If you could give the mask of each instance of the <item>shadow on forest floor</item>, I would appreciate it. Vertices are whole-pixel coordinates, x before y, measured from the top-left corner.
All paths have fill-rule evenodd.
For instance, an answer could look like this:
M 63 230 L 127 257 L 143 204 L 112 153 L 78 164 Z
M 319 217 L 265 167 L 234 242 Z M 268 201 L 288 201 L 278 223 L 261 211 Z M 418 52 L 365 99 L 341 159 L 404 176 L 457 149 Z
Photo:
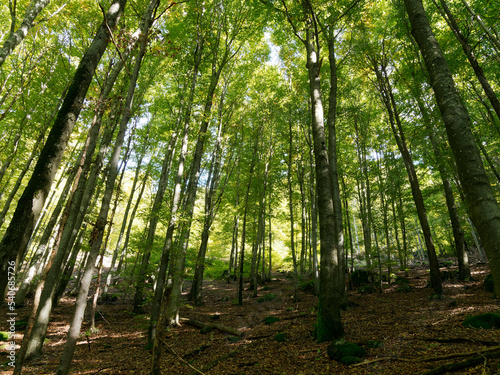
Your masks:
M 326 349 L 329 343 L 317 344 L 311 336 L 316 317 L 317 298 L 313 294 L 300 291 L 300 302 L 293 302 L 293 281 L 277 273 L 273 280 L 259 286 L 257 297 L 251 298 L 251 291 L 245 290 L 243 307 L 236 304 L 237 285 L 235 281 L 228 285 L 225 280 L 207 280 L 204 285 L 204 306 L 194 307 L 187 300 L 181 311 L 181 317 L 192 319 L 164 333 L 165 341 L 175 352 L 164 350 L 161 358 L 165 374 L 197 374 L 195 368 L 205 374 L 248 374 L 422 374 L 429 370 L 451 362 L 460 362 L 468 358 L 466 354 L 500 345 L 500 331 L 484 329 L 480 330 L 463 327 L 461 323 L 468 315 L 499 311 L 499 305 L 490 292 L 484 291 L 483 280 L 489 271 L 487 265 L 477 265 L 472 268 L 474 282 L 444 281 L 445 299 L 431 299 L 432 290 L 427 288 L 428 272 L 423 269 L 410 270 L 408 276 L 412 289 L 408 292 L 397 292 L 397 284 L 385 285 L 383 293 L 361 294 L 359 289 L 349 291 L 349 300 L 354 305 L 342 313 L 346 340 L 363 346 L 369 354 L 361 364 L 348 366 L 329 360 Z M 84 324 L 72 365 L 72 374 L 149 374 L 151 355 L 144 347 L 149 315 L 133 316 L 128 302 L 118 300 L 112 304 L 99 305 L 98 333 L 86 340 Z M 23 374 L 52 374 L 56 371 L 64 345 L 66 332 L 72 317 L 74 298 L 65 298 L 52 314 L 43 355 L 25 365 Z M 484 360 L 480 365 L 453 373 L 474 374 L 494 374 L 500 372 L 499 359 Z M 7 374 L 13 373 L 7 365 L 7 355 L 3 352 L 0 356 L 0 372 Z M 191 323 L 195 321 L 211 324 L 214 329 L 204 334 Z M 29 310 L 27 306 L 17 311 L 19 320 L 27 317 Z M 243 334 L 238 338 L 224 331 L 224 327 L 238 330 Z M 265 324 L 264 319 L 270 316 L 280 318 L 274 324 Z M 0 330 L 6 331 L 7 320 L 1 319 Z M 4 305 L 0 311 L 0 316 L 7 317 Z M 370 341 L 380 343 L 369 346 Z M 15 340 L 21 342 L 21 334 Z M 277 333 L 283 341 L 279 343 Z

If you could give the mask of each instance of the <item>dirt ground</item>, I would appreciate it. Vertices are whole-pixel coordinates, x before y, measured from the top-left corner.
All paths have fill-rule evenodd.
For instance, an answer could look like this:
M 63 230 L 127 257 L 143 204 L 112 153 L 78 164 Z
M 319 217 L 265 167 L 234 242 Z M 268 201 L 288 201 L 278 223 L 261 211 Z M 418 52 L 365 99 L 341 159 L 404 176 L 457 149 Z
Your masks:
M 316 318 L 317 298 L 309 291 L 300 291 L 300 302 L 293 301 L 293 281 L 277 273 L 272 281 L 259 286 L 257 298 L 251 298 L 251 291 L 245 290 L 243 307 L 236 304 L 237 289 L 236 282 L 228 284 L 223 280 L 207 280 L 204 285 L 204 306 L 195 308 L 186 300 L 181 312 L 181 317 L 235 329 L 242 333 L 240 338 L 215 328 L 207 333 L 186 322 L 163 333 L 164 343 L 162 365 L 165 374 L 205 374 L 209 375 L 272 374 L 421 374 L 448 363 L 462 362 L 478 351 L 485 359 L 478 365 L 454 372 L 460 374 L 500 374 L 499 359 L 487 359 L 484 354 L 500 345 L 500 330 L 464 328 L 461 323 L 467 316 L 490 312 L 499 312 L 499 303 L 483 286 L 483 280 L 489 271 L 486 265 L 478 265 L 472 268 L 474 281 L 468 282 L 444 281 L 445 299 L 431 299 L 432 290 L 426 287 L 429 273 L 422 269 L 410 270 L 408 276 L 412 290 L 408 292 L 398 292 L 396 284 L 385 285 L 383 293 L 362 294 L 358 288 L 348 292 L 349 300 L 352 305 L 342 312 L 346 340 L 363 346 L 368 354 L 360 364 L 347 366 L 329 359 L 327 353 L 328 343 L 317 344 L 311 335 Z M 136 316 L 131 313 L 131 291 L 112 303 L 98 306 L 98 332 L 87 339 L 85 333 L 88 327 L 84 325 L 73 361 L 71 374 L 148 374 L 150 370 L 151 352 L 145 348 L 149 315 Z M 23 374 L 55 374 L 73 313 L 74 298 L 65 298 L 52 314 L 43 355 L 24 365 Z M 0 353 L 0 373 L 11 374 L 6 353 Z M 28 317 L 30 309 L 29 305 L 17 311 L 19 320 Z M 263 321 L 269 316 L 280 319 L 271 325 Z M 0 322 L 0 331 L 7 331 L 6 318 Z M 369 341 L 379 341 L 379 347 L 370 348 Z M 23 332 L 19 332 L 15 340 L 20 343 Z M 276 335 L 281 333 L 284 341 L 276 341 Z M 0 316 L 6 316 L 5 305 L 0 311 Z

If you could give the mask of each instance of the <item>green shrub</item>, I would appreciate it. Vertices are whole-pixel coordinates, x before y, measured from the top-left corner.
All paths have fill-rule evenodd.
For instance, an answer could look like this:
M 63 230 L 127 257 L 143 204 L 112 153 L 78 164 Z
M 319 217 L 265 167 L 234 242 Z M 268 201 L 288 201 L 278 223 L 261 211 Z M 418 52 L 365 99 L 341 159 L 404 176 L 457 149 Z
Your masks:
M 471 317 L 462 322 L 463 327 L 478 329 L 500 329 L 500 314 L 494 313 L 487 313 Z
M 314 280 L 310 280 L 308 281 L 302 282 L 299 286 L 299 288 L 303 291 L 307 293 L 315 293 L 315 284 Z
M 409 284 L 410 282 L 406 277 L 398 276 L 397 276 L 395 281 L 397 285 Z

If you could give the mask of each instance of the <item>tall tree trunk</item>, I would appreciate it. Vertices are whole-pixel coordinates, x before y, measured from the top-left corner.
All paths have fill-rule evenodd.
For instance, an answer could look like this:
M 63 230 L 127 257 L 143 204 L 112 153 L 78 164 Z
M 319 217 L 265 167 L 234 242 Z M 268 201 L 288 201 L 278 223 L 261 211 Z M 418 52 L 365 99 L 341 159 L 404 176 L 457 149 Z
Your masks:
M 479 234 L 484 245 L 497 290 L 500 283 L 500 209 L 490 186 L 478 149 L 471 131 L 471 121 L 467 110 L 462 102 L 443 53 L 437 41 L 434 36 L 423 6 L 421 0 L 405 0 L 404 3 L 409 17 L 413 35 L 422 53 L 439 108 L 447 131 L 449 143 L 454 155 L 461 184 L 464 191 L 469 214 Z
M 32 176 L 19 200 L 13 217 L 0 243 L 0 295 L 4 292 L 7 280 L 7 263 L 16 258 L 18 253 L 23 253 L 26 247 L 44 204 L 76 121 L 83 106 L 83 102 L 97 66 L 111 38 L 110 32 L 114 29 L 123 11 L 126 0 L 115 0 L 112 4 L 92 43 L 81 60 L 65 98 L 39 157 Z
M 340 189 L 339 176 L 337 157 L 336 117 L 337 105 L 337 98 L 338 94 L 337 89 L 338 84 L 337 79 L 337 64 L 335 54 L 335 46 L 334 23 L 324 31 L 327 35 L 328 47 L 328 54 L 330 66 L 330 86 L 328 102 L 329 102 L 327 118 L 328 138 L 328 146 L 329 168 L 331 176 L 332 192 L 332 196 L 334 209 L 335 233 L 337 246 L 339 273 L 338 271 L 339 285 L 341 292 L 342 304 L 347 304 L 347 298 L 345 284 L 345 257 L 343 228 L 342 209 L 342 201 Z
M 340 285 L 340 273 L 342 268 L 339 261 L 337 226 L 335 220 L 334 204 L 332 193 L 332 185 L 325 132 L 323 107 L 321 95 L 320 70 L 321 66 L 319 51 L 319 35 L 313 25 L 313 18 L 307 5 L 303 3 L 304 8 L 307 19 L 306 39 L 302 41 L 305 45 L 307 54 L 306 58 L 309 77 L 310 98 L 312 107 L 312 129 L 316 170 L 316 184 L 318 199 L 318 205 L 320 229 L 320 281 L 319 300 L 316 332 L 317 342 L 329 341 L 343 336 L 343 328 L 340 315 L 344 285 Z
M 436 294 L 442 294 L 442 285 L 439 265 L 427 216 L 424 201 L 411 155 L 408 149 L 397 106 L 395 100 L 392 88 L 386 70 L 386 62 L 377 61 L 376 59 L 371 59 L 373 69 L 377 75 L 378 89 L 385 107 L 388 113 L 390 126 L 403 159 L 410 183 L 412 195 L 415 203 L 417 214 L 422 230 L 429 260 L 430 274 L 430 284 Z
M 288 121 L 289 127 L 289 136 L 288 165 L 287 181 L 288 183 L 289 207 L 290 223 L 290 241 L 292 256 L 293 268 L 294 290 L 294 300 L 298 302 L 298 279 L 297 260 L 295 246 L 295 232 L 294 228 L 295 224 L 294 219 L 293 191 L 292 180 L 292 169 L 293 140 L 292 124 L 291 113 L 291 108 L 290 108 Z
M 240 252 L 239 266 L 238 285 L 238 305 L 243 306 L 243 284 L 244 262 L 244 258 L 246 239 L 247 216 L 248 208 L 248 204 L 250 193 L 250 189 L 252 182 L 254 169 L 255 167 L 259 141 L 257 136 L 255 136 L 255 140 L 253 150 L 251 163 L 249 171 L 249 176 L 245 195 L 244 208 L 242 228 L 242 242 Z

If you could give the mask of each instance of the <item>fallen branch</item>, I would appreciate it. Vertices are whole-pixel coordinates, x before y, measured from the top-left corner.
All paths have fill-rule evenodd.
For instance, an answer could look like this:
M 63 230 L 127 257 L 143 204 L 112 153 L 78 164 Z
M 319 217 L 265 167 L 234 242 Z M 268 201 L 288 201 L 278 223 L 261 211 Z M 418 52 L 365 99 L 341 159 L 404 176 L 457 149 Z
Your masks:
M 500 357 L 500 349 L 499 351 L 488 353 L 483 354 L 470 358 L 467 360 L 457 363 L 452 363 L 446 364 L 428 371 L 421 375 L 436 375 L 443 374 L 447 372 L 453 372 L 457 370 L 467 368 L 478 365 L 488 359 L 492 358 L 496 358 Z
M 232 334 L 232 335 L 239 336 L 243 335 L 243 332 L 240 331 L 233 328 L 218 324 L 213 323 L 207 324 L 197 320 L 189 318 L 181 318 L 180 321 L 191 325 L 201 329 L 205 328 L 206 329 L 210 329 L 214 328 L 220 331 Z
M 410 359 L 398 357 L 383 357 L 365 361 L 352 365 L 352 367 L 359 366 L 377 362 L 384 361 L 394 360 L 408 362 L 425 362 L 436 361 L 453 358 L 462 357 L 472 356 L 478 354 L 485 356 L 495 354 L 496 356 L 497 350 L 500 354 L 500 345 L 495 347 L 481 350 L 477 350 L 472 352 L 454 353 L 450 354 L 431 357 L 424 358 Z M 492 351 L 493 353 L 488 354 Z
M 428 341 L 444 343 L 464 343 L 462 342 L 470 343 L 474 343 L 486 345 L 498 345 L 498 342 L 493 341 L 477 340 L 470 339 L 466 338 L 449 338 L 445 339 L 435 338 L 415 338 L 410 340 L 417 340 Z
M 183 358 L 172 348 L 162 339 L 160 339 L 162 342 L 171 353 L 178 357 L 179 360 L 186 364 L 196 372 L 194 373 L 202 374 L 200 375 L 205 375 L 204 373 L 193 366 L 187 361 Z

